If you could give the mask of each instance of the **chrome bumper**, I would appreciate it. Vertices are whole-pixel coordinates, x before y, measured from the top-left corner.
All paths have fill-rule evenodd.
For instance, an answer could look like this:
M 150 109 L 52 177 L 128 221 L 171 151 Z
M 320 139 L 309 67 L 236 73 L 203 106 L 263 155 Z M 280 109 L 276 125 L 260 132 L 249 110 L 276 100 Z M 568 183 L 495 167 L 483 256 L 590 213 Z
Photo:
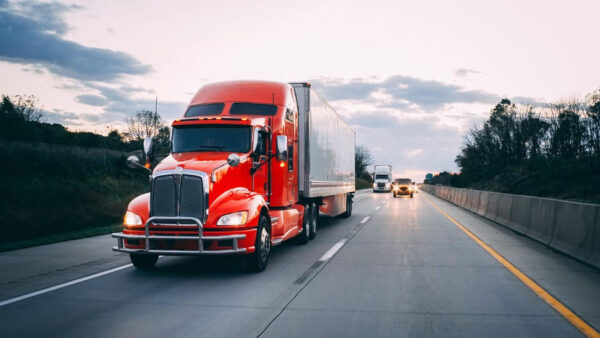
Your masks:
M 219 236 L 203 236 L 203 224 L 199 219 L 192 217 L 150 217 L 145 224 L 145 235 L 133 235 L 121 233 L 112 233 L 112 237 L 117 239 L 117 245 L 112 248 L 113 251 L 132 253 L 148 253 L 164 255 L 210 255 L 246 253 L 246 248 L 238 248 L 238 240 L 246 238 L 246 234 Z M 152 240 L 198 240 L 198 250 L 162 250 L 152 249 L 150 244 Z M 166 224 L 160 223 L 160 227 L 194 228 L 198 228 L 198 236 L 192 236 L 153 235 L 150 235 L 150 224 L 156 224 L 157 221 L 170 222 Z M 233 249 L 219 250 L 204 250 L 203 245 L 203 240 L 232 240 Z M 144 240 L 145 244 L 145 248 L 141 249 L 130 249 L 125 247 L 124 242 L 127 239 L 135 239 Z M 191 221 L 195 224 L 178 224 L 182 221 Z

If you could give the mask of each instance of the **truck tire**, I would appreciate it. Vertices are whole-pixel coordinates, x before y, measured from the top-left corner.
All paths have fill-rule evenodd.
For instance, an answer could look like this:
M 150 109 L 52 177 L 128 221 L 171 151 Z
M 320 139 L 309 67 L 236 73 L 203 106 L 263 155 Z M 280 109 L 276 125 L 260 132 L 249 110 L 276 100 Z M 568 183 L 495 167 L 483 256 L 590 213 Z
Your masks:
M 267 218 L 263 215 L 260 215 L 259 221 L 257 229 L 257 233 L 255 243 L 255 251 L 251 254 L 246 257 L 246 265 L 248 269 L 252 272 L 260 272 L 264 271 L 267 265 L 271 247 L 271 240 Z
M 158 255 L 154 254 L 138 254 L 130 253 L 130 259 L 133 265 L 138 269 L 152 269 L 156 264 L 158 259 Z
M 317 230 L 319 217 L 319 209 L 316 203 L 312 202 L 314 203 L 311 203 L 311 209 L 310 226 L 309 237 L 311 240 L 315 238 Z
M 351 217 L 352 213 L 352 206 L 353 202 L 351 198 L 348 196 L 347 195 L 346 206 L 346 211 L 341 215 L 345 218 L 347 218 Z
M 296 236 L 298 245 L 299 244 L 307 244 L 310 238 L 310 228 L 311 224 L 310 219 L 312 210 L 311 209 L 311 204 L 307 203 L 304 210 L 302 223 L 303 227 L 302 228 L 302 232 L 300 233 Z
M 413 198 L 413 193 L 411 191 L 410 196 L 410 198 Z

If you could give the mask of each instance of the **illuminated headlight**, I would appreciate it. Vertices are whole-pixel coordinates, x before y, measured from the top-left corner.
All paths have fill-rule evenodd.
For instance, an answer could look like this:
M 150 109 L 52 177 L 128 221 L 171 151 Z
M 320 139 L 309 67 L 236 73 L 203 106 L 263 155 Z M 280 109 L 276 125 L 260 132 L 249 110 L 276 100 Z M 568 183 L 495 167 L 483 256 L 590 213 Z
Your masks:
M 399 186 L 394 186 L 393 188 L 394 190 L 398 190 L 399 188 Z
M 243 212 L 238 212 L 224 215 L 220 217 L 217 223 L 217 225 L 223 225 L 221 226 L 232 225 L 241 225 L 245 224 L 247 220 L 248 212 L 246 211 L 241 211 Z
M 409 191 L 413 191 L 415 189 L 411 186 L 408 187 Z
M 388 187 L 390 186 L 390 183 L 388 182 L 386 182 L 385 186 Z
M 373 188 L 376 188 L 377 187 L 377 183 L 373 183 Z
M 141 226 L 142 224 L 142 220 L 140 216 L 132 212 L 128 211 L 127 211 L 124 216 L 123 223 L 124 226 Z

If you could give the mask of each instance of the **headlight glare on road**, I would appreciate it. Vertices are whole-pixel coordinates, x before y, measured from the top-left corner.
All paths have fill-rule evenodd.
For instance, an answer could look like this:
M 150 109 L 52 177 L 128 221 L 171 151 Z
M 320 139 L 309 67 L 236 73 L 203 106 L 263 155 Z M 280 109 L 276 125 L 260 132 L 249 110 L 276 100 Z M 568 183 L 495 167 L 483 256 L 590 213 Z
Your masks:
M 132 212 L 128 211 L 127 210 L 124 216 L 123 223 L 124 226 L 140 226 L 143 224 L 140 216 Z
M 217 225 L 225 226 L 226 225 L 241 225 L 245 224 L 247 220 L 248 212 L 246 211 L 240 211 L 242 212 L 238 212 L 224 215 L 220 217 L 217 223 Z

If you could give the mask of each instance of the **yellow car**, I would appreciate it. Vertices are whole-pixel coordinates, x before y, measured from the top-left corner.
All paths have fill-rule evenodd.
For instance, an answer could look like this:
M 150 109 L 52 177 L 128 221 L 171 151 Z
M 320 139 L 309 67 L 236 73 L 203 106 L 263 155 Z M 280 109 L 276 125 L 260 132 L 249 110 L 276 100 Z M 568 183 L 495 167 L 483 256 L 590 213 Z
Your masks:
M 401 179 L 397 179 L 393 182 L 392 189 L 393 196 L 394 198 L 398 195 L 410 195 L 410 198 L 413 198 L 414 188 L 411 179 L 403 178 L 399 178 Z

